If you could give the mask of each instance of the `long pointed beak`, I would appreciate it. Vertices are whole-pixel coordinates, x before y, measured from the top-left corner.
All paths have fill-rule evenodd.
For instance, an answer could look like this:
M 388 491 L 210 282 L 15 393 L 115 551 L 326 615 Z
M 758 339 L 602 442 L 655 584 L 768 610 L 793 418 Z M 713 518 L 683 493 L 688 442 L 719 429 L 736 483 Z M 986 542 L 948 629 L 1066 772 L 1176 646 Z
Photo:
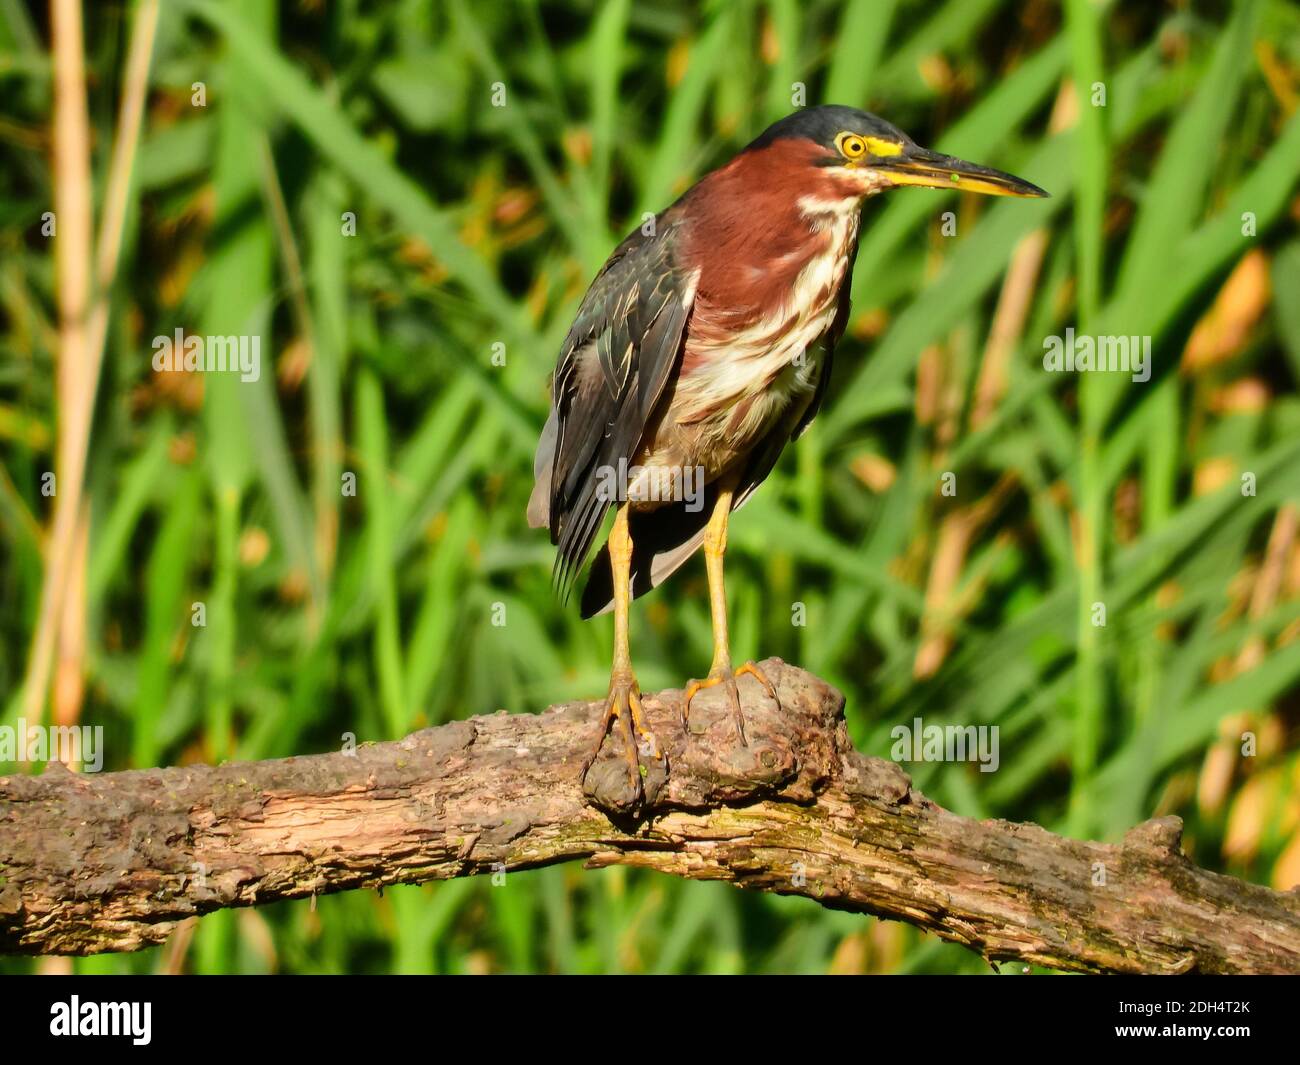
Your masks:
M 1031 183 L 1011 174 L 917 147 L 912 148 L 895 158 L 873 164 L 871 169 L 883 175 L 895 185 L 907 185 L 962 190 L 997 196 L 1042 198 L 1050 195 L 1046 191 Z

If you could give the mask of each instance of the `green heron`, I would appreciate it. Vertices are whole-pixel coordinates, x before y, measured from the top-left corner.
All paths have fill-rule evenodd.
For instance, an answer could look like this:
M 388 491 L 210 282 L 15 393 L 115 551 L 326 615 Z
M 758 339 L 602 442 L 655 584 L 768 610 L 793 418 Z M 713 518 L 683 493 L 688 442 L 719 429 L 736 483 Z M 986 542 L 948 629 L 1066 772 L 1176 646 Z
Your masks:
M 729 517 L 770 473 L 787 442 L 799 436 L 815 415 L 827 390 L 833 349 L 845 329 L 862 203 L 875 193 L 901 184 L 954 189 L 1004 196 L 1039 197 L 1047 193 L 1016 176 L 923 149 L 899 129 L 869 113 L 840 105 L 801 110 L 775 123 L 724 166 L 710 173 L 617 246 L 592 283 L 563 344 L 552 382 L 551 410 L 537 450 L 528 519 L 533 527 L 546 526 L 557 549 L 556 584 L 567 595 L 613 506 L 613 530 L 593 563 L 580 602 L 584 618 L 614 609 L 614 656 L 609 691 L 596 745 L 583 768 L 584 779 L 616 718 L 622 723 L 629 771 L 641 794 L 638 735 L 650 758 L 662 757 L 645 717 L 629 654 L 628 603 L 664 580 L 702 546 L 705 554 L 714 638 L 713 663 L 706 679 L 688 684 L 680 708 L 685 727 L 692 699 L 700 689 L 724 684 L 742 744 L 746 742 L 736 678 L 749 672 L 775 701 L 775 688 L 752 661 L 732 669 L 722 571 Z

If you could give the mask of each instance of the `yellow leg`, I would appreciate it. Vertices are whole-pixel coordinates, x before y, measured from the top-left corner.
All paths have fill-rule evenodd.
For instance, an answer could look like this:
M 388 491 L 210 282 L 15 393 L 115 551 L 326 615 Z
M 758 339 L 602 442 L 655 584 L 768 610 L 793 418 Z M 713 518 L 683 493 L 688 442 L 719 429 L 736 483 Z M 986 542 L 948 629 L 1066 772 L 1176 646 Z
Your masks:
M 629 770 L 637 792 L 643 791 L 637 739 L 647 755 L 657 759 L 662 756 L 645 716 L 631 662 L 629 635 L 629 615 L 631 592 L 630 567 L 633 547 L 628 528 L 628 509 L 626 503 L 618 508 L 608 544 L 612 571 L 614 600 L 614 651 L 609 692 L 595 748 L 582 768 L 584 777 L 599 752 L 613 720 L 617 719 L 622 723 Z
M 701 690 L 723 683 L 726 687 L 742 745 L 747 743 L 736 678 L 747 673 L 753 675 L 765 688 L 770 696 L 778 702 L 774 687 L 753 662 L 747 662 L 735 671 L 731 667 L 724 576 L 724 559 L 735 484 L 734 478 L 730 478 L 721 485 L 716 503 L 705 531 L 703 548 L 706 559 L 714 644 L 712 665 L 708 676 L 704 681 L 693 680 L 688 684 L 683 701 L 683 727 L 687 729 L 691 700 Z

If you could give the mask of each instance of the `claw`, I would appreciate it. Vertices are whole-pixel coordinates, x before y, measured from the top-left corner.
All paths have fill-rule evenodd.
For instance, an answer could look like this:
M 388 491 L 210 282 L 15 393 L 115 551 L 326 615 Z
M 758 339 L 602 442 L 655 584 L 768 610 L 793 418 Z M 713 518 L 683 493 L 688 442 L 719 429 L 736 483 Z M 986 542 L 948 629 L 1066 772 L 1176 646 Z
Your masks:
M 767 693 L 779 707 L 780 703 L 773 685 L 753 661 L 748 661 L 734 671 L 728 662 L 714 667 L 705 680 L 691 680 L 684 692 L 682 704 L 682 720 L 683 730 L 689 732 L 689 713 L 692 700 L 699 691 L 721 684 L 725 685 L 740 741 L 743 746 L 748 746 L 738 688 L 737 678 L 747 673 L 755 677 L 764 687 Z
M 625 758 L 627 762 L 630 782 L 638 803 L 644 800 L 643 770 L 638 755 L 642 753 L 657 761 L 664 757 L 646 718 L 637 683 L 630 671 L 613 673 L 608 695 L 595 746 L 583 764 L 581 777 L 584 781 L 603 746 L 612 722 L 616 719 L 622 723 Z
M 779 706 L 780 701 L 775 687 L 753 660 L 746 662 L 733 673 L 736 678 L 744 674 L 750 674 L 763 685 L 769 697 Z

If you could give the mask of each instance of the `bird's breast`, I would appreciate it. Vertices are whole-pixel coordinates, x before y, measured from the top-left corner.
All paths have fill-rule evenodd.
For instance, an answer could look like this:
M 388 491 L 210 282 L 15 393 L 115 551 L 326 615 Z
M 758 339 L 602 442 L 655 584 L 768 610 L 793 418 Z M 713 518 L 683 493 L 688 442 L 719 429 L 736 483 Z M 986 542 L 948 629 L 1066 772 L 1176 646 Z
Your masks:
M 740 460 L 781 421 L 796 421 L 811 400 L 823 370 L 824 348 L 820 342 L 833 324 L 857 231 L 857 209 L 805 215 L 809 235 L 796 246 L 746 263 L 730 263 L 721 279 L 702 274 L 687 335 L 680 373 L 670 387 L 662 416 L 645 442 L 642 458 L 647 464 L 702 466 L 709 481 Z
M 854 209 L 805 215 L 810 234 L 795 248 L 749 266 L 756 276 L 748 298 L 744 292 L 717 293 L 706 290 L 702 281 L 686 342 L 682 370 L 684 396 L 679 415 L 685 420 L 735 408 L 749 399 L 790 397 L 816 388 L 822 359 L 819 341 L 829 329 L 837 311 L 841 286 L 846 283 L 850 253 L 857 236 L 858 212 Z M 720 306 L 720 297 L 731 301 Z

